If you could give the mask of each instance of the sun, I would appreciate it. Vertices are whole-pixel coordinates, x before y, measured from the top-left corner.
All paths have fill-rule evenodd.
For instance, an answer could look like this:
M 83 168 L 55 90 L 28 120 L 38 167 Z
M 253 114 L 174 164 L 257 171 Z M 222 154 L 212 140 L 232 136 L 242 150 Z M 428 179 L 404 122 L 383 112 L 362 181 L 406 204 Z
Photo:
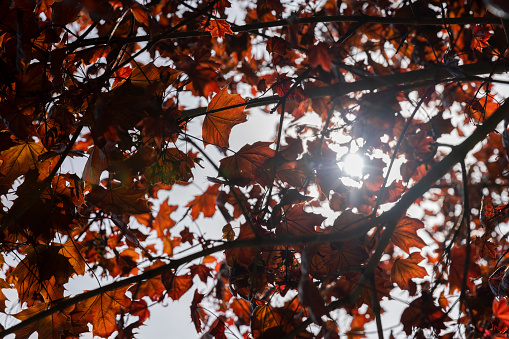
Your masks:
M 344 173 L 352 177 L 354 177 L 359 178 L 363 176 L 363 166 L 364 164 L 363 157 L 359 155 L 354 153 L 349 153 L 351 154 L 346 155 L 342 165 Z

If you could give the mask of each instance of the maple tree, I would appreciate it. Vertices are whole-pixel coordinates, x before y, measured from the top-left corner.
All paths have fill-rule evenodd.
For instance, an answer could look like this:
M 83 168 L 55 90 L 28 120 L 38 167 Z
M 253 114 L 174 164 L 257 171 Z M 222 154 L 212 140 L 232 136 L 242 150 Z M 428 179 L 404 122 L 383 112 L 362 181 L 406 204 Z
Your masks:
M 257 1 L 79 0 L 20 0 L 0 2 L 0 272 L 0 311 L 6 319 L 0 337 L 28 338 L 36 331 L 40 338 L 75 338 L 90 331 L 96 337 L 133 338 L 150 317 L 150 306 L 193 294 L 189 316 L 199 336 L 218 338 L 316 338 L 363 337 L 371 321 L 379 338 L 390 336 L 500 338 L 509 336 L 509 242 L 507 238 L 509 142 L 509 110 L 504 89 L 509 41 L 509 8 L 500 0 Z M 241 124 L 273 132 L 273 137 L 231 148 L 231 133 Z M 405 299 L 399 328 L 386 328 L 382 318 L 386 301 Z M 90 275 L 102 285 L 73 295 L 66 290 L 75 278 Z M 248 117 L 255 106 L 266 116 L 279 116 L 279 125 L 253 126 Z M 199 224 L 213 217 L 220 239 L 201 232 Z M 363 169 L 349 170 L 349 154 L 363 159 Z M 195 178 L 199 166 L 208 169 L 207 187 Z M 193 191 L 195 180 L 201 192 L 188 199 L 175 191 Z

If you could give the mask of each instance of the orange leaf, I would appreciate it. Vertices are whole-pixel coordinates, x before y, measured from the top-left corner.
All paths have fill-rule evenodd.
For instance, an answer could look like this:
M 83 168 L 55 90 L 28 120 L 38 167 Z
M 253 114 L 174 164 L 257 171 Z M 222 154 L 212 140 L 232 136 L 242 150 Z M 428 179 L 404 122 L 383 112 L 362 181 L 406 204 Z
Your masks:
M 138 299 L 142 297 L 147 296 L 153 301 L 158 301 L 162 296 L 165 290 L 165 288 L 162 283 L 160 278 L 151 278 L 131 287 L 129 290 L 134 295 L 135 293 L 135 298 Z
M 474 241 L 474 245 L 476 249 L 476 251 L 480 258 L 485 258 L 489 257 L 496 258 L 496 253 L 497 245 L 487 238 L 488 237 L 482 236 L 484 237 L 476 237 Z
M 148 9 L 144 6 L 136 2 L 133 2 L 135 3 L 131 6 L 131 10 L 136 20 L 137 21 L 145 25 L 145 26 L 149 26 L 149 22 L 150 16 Z
M 504 322 L 505 324 L 509 325 L 509 300 L 506 296 L 502 298 L 494 298 L 492 307 L 494 315 Z
M 176 237 L 170 238 L 169 236 L 165 236 L 163 239 L 163 253 L 164 253 L 171 257 L 173 254 L 173 252 L 174 248 L 180 246 L 181 242 L 181 238 L 180 237 Z
M 229 180 L 231 184 L 245 186 L 255 179 L 256 173 L 268 159 L 274 156 L 274 151 L 268 147 L 273 143 L 271 142 L 257 142 L 251 145 L 248 144 L 244 146 L 233 156 L 226 157 L 220 161 L 220 169 L 224 177 Z
M 219 189 L 219 185 L 215 184 L 209 187 L 204 193 L 195 197 L 195 199 L 188 203 L 186 207 L 191 207 L 191 211 L 190 215 L 195 221 L 202 212 L 204 217 L 211 217 L 215 214 L 216 208 L 216 197 L 218 193 Z
M 28 247 L 24 253 L 26 256 L 16 267 L 11 274 L 17 277 L 16 289 L 17 289 L 19 298 L 22 303 L 27 301 L 35 295 L 40 293 L 46 301 L 58 299 L 63 297 L 64 288 L 63 285 L 67 283 L 70 277 L 77 273 L 70 261 L 69 258 L 61 253 L 63 246 L 59 245 L 45 246 L 47 245 L 39 245 L 34 247 Z
M 92 324 L 93 328 L 92 332 L 94 336 L 107 337 L 113 333 L 117 329 L 116 322 L 116 315 L 123 309 L 127 309 L 131 306 L 131 301 L 125 294 L 128 287 L 124 287 L 113 291 L 103 293 L 103 294 L 88 299 L 76 305 L 75 310 L 71 314 L 73 323 L 80 323 L 84 319 Z
M 272 328 L 280 327 L 281 323 L 281 316 L 276 312 L 272 306 L 268 305 L 264 305 L 258 307 L 253 311 L 252 316 L 251 328 L 253 336 L 256 338 L 260 337 L 263 333 Z
M 233 127 L 238 124 L 247 121 L 246 116 L 244 112 L 246 100 L 242 98 L 239 94 L 229 94 L 226 85 L 220 92 L 213 97 L 207 108 L 207 111 L 212 111 L 221 110 L 214 113 L 207 113 L 203 123 L 202 134 L 204 145 L 213 144 L 220 147 L 229 147 L 229 136 Z M 238 106 L 238 107 L 223 109 L 230 106 Z
M 99 184 L 102 172 L 108 168 L 108 161 L 105 153 L 97 146 L 93 146 L 88 150 L 89 156 L 87 162 L 84 168 L 83 175 L 83 181 L 95 185 Z
M 205 312 L 199 304 L 200 304 L 203 299 L 204 295 L 199 293 L 198 290 L 195 290 L 194 296 L 190 307 L 191 311 L 191 319 L 194 325 L 197 332 L 198 333 L 202 332 L 201 326 L 206 314 Z
M 30 337 L 32 333 L 37 332 L 39 338 L 48 338 L 59 339 L 62 337 L 65 330 L 72 330 L 71 320 L 64 310 L 64 312 L 58 312 L 43 318 L 15 332 L 16 339 L 26 339 Z M 35 316 L 49 307 L 49 304 L 41 303 L 13 315 L 16 319 L 23 321 Z
M 208 25 L 205 29 L 205 31 L 209 31 L 210 32 L 212 37 L 215 37 L 224 38 L 225 34 L 229 34 L 232 35 L 235 33 L 231 30 L 230 25 L 227 21 L 223 19 L 219 19 L 217 20 L 211 19 L 208 24 Z
M 9 185 L 20 176 L 27 173 L 31 169 L 36 169 L 38 162 L 38 156 L 47 151 L 45 149 L 41 144 L 30 142 L 26 142 L 14 146 L 0 153 L 0 160 L 2 161 L 0 165 L 0 185 Z
M 113 89 L 125 82 L 129 77 L 131 74 L 133 70 L 130 65 L 127 65 L 123 67 L 114 72 L 113 78 L 115 79 L 111 87 L 111 89 Z
M 423 240 L 417 235 L 416 231 L 419 229 L 424 227 L 422 221 L 412 218 L 406 217 L 402 217 L 399 221 L 396 227 L 393 235 L 391 239 L 392 243 L 400 248 L 405 252 L 410 253 L 410 247 L 416 247 L 420 249 L 426 246 Z
M 491 30 L 490 32 L 487 28 L 480 25 L 475 25 L 472 30 L 472 36 L 471 46 L 472 50 L 477 50 L 482 51 L 484 47 L 489 47 L 488 41 L 492 35 Z
M 395 260 L 391 269 L 391 279 L 403 290 L 407 290 L 409 282 L 411 278 L 424 278 L 427 274 L 426 269 L 418 265 L 424 258 L 417 252 L 413 252 L 415 253 L 411 253 L 409 257 L 405 259 L 399 258 Z
M 169 197 L 160 205 L 159 211 L 153 223 L 153 227 L 157 232 L 158 237 L 162 239 L 164 237 L 166 230 L 168 230 L 175 226 L 176 222 L 170 218 L 170 214 L 178 209 L 178 205 L 168 205 Z
M 174 300 L 177 300 L 191 288 L 193 284 L 191 274 L 187 274 L 179 276 L 177 276 L 170 272 L 162 274 L 161 279 L 163 284 L 166 288 L 168 292 L 168 296 Z
M 311 67 L 315 68 L 319 66 L 326 72 L 330 72 L 332 69 L 332 65 L 330 52 L 328 43 L 320 42 L 318 45 L 311 47 L 308 54 L 308 59 Z

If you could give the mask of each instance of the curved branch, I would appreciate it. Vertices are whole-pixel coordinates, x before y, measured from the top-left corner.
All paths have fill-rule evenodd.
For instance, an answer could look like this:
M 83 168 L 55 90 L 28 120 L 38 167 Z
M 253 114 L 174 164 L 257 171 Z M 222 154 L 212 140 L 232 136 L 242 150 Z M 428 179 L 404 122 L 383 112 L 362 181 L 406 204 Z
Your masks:
M 369 79 L 361 80 L 349 83 L 339 83 L 328 86 L 316 87 L 308 88 L 304 90 L 306 94 L 309 98 L 315 98 L 331 96 L 339 96 L 360 91 L 371 91 L 389 87 L 410 84 L 421 84 L 429 85 L 429 80 L 438 83 L 448 81 L 458 80 L 458 72 L 462 76 L 470 76 L 494 73 L 502 73 L 507 71 L 507 64 L 500 62 L 481 62 L 477 63 L 464 65 L 452 68 L 444 65 L 439 65 L 425 69 L 401 73 L 385 76 L 374 76 Z M 258 107 L 277 103 L 282 99 L 277 95 L 264 98 L 256 98 L 251 100 L 247 103 L 246 108 Z M 181 111 L 181 119 L 182 121 L 191 119 L 195 117 L 210 113 L 214 113 L 220 110 L 209 111 L 204 107 Z M 223 110 L 232 108 L 235 106 L 230 106 L 220 109 Z

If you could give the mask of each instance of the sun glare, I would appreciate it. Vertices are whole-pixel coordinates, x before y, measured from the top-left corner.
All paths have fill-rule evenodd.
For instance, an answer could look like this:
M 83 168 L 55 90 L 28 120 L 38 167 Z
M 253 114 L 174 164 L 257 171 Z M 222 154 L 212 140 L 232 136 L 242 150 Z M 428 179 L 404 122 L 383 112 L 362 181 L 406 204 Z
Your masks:
M 346 174 L 350 176 L 359 178 L 362 177 L 363 171 L 363 158 L 359 155 L 350 153 L 344 158 L 343 167 L 343 169 Z

